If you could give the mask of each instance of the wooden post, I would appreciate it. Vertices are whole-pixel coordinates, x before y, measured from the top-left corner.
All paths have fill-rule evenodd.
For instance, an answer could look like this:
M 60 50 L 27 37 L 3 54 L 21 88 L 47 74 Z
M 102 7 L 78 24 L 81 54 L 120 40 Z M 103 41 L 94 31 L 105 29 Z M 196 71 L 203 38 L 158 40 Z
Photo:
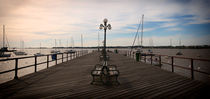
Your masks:
M 18 58 L 16 58 L 15 61 L 15 74 L 14 79 L 18 79 Z
M 151 66 L 152 64 L 153 60 L 152 57 L 152 53 L 151 55 Z
M 63 52 L 62 54 L 62 64 L 63 62 Z
M 35 72 L 37 72 L 37 56 L 35 56 Z
M 194 80 L 194 70 L 193 59 L 191 59 L 191 79 Z
M 172 72 L 174 72 L 174 57 L 172 55 L 171 60 L 172 61 L 171 64 L 172 68 Z
M 159 54 L 159 64 L 161 67 L 161 56 Z
M 49 68 L 49 55 L 47 55 L 47 68 Z

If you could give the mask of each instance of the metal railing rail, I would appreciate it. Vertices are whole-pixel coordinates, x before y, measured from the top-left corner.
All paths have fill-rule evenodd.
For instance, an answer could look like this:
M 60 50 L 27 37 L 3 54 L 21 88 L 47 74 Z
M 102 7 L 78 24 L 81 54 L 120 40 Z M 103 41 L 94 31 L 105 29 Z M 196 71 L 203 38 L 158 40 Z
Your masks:
M 0 62 L 4 61 L 15 60 L 15 68 L 13 69 L 8 70 L 0 72 L 0 74 L 2 74 L 10 72 L 15 71 L 14 78 L 14 79 L 18 79 L 18 71 L 22 69 L 28 68 L 34 66 L 34 72 L 37 72 L 37 66 L 42 64 L 46 64 L 47 62 L 47 68 L 49 68 L 49 63 L 55 61 L 55 65 L 57 65 L 57 61 L 60 60 L 62 60 L 61 64 L 62 63 L 64 62 L 64 59 L 68 59 L 65 61 L 68 61 L 74 59 L 78 57 L 83 56 L 89 53 L 88 52 L 87 50 L 86 50 L 82 50 L 84 51 L 77 51 L 74 53 L 66 53 L 68 52 L 60 53 L 56 53 L 57 57 L 59 55 L 63 56 L 60 58 L 56 57 L 56 59 L 54 60 L 49 60 L 49 57 L 54 54 L 49 54 L 37 56 L 28 56 L 22 57 L 12 58 L 4 59 L 0 59 Z M 19 67 L 18 63 L 20 62 L 17 62 L 21 59 L 25 59 L 27 58 L 34 58 L 34 64 L 22 67 Z M 37 60 L 38 57 L 43 57 L 46 56 L 47 58 L 47 60 L 43 62 L 38 63 Z M 65 58 L 64 56 L 65 54 Z
M 200 70 L 198 70 L 194 69 L 194 61 L 196 60 L 201 61 L 205 61 L 210 62 L 210 59 L 194 58 L 189 57 L 175 56 L 166 55 L 156 54 L 142 53 L 146 56 L 141 56 L 140 60 L 141 58 L 146 64 L 146 59 L 149 59 L 147 58 L 148 56 L 150 60 L 150 64 L 153 65 L 153 57 L 158 57 L 158 60 L 155 61 L 159 61 L 159 65 L 161 66 L 163 64 L 171 65 L 171 71 L 174 72 L 174 67 L 182 68 L 183 69 L 190 70 L 191 72 L 191 79 L 194 79 L 194 72 L 197 72 L 202 73 L 208 75 L 210 75 L 210 73 Z M 174 62 L 175 57 L 177 59 L 186 59 L 190 61 L 190 67 L 186 67 L 178 65 L 175 65 Z M 171 63 L 163 62 L 162 59 L 163 55 L 164 56 L 168 57 L 171 61 Z M 128 51 L 127 50 L 126 55 L 131 58 L 135 58 L 135 53 L 131 54 L 132 53 Z

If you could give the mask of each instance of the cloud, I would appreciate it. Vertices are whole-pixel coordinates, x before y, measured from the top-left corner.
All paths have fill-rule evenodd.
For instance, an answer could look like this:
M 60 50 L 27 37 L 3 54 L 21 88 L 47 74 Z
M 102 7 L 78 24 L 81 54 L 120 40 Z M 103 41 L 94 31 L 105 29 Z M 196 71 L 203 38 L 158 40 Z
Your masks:
M 8 37 L 11 41 L 20 40 L 16 38 L 21 38 L 29 42 L 33 42 L 36 40 L 50 40 L 55 38 L 60 39 L 65 38 L 68 36 L 73 36 L 75 40 L 75 44 L 77 43 L 79 44 L 80 35 L 83 34 L 86 38 L 87 42 L 92 42 L 97 39 L 97 35 L 99 24 L 101 24 L 104 18 L 108 18 L 109 22 L 112 26 L 112 30 L 108 32 L 113 38 L 110 42 L 114 42 L 112 40 L 116 40 L 121 39 L 122 35 L 126 35 L 128 34 L 131 36 L 136 32 L 137 26 L 131 24 L 138 24 L 141 19 L 141 15 L 144 14 L 144 23 L 157 22 L 163 22 L 163 24 L 157 25 L 153 27 L 149 27 L 145 26 L 144 31 L 149 33 L 150 32 L 155 32 L 158 28 L 163 28 L 167 30 L 180 31 L 185 30 L 178 25 L 183 24 L 189 25 L 192 24 L 197 24 L 210 23 L 209 18 L 209 3 L 204 0 L 190 0 L 187 2 L 164 0 L 107 0 L 105 1 L 93 0 L 43 0 L 39 1 L 35 0 L 0 0 L 0 25 L 5 24 L 7 28 L 6 27 Z M 181 18 L 179 19 L 173 16 L 183 16 L 186 15 L 193 15 L 187 18 Z M 96 43 L 87 43 L 91 45 Z M 122 42 L 118 44 L 120 45 L 124 43 Z M 120 36 L 113 36 L 118 34 Z M 129 29 L 128 26 L 131 26 Z
M 169 28 L 166 30 L 173 31 L 181 31 L 183 29 L 181 28 Z
M 178 25 L 179 24 L 174 22 L 172 23 L 165 23 L 161 26 L 159 27 L 173 27 Z

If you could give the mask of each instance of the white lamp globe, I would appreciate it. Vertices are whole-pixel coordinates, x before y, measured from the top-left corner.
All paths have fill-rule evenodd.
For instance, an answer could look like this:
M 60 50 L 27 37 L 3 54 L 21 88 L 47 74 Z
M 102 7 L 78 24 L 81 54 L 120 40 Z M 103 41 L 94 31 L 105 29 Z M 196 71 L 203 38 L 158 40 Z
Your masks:
M 107 21 L 109 20 L 105 18 L 103 21 L 105 23 L 109 22 Z

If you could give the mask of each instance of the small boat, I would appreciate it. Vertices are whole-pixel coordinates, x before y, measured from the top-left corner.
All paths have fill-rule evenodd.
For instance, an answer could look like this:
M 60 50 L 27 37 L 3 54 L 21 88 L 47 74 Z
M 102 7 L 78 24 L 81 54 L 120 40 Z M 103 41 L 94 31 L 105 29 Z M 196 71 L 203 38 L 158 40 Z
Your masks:
M 5 54 L 5 52 L 0 52 L 0 57 L 10 57 L 12 55 L 10 54 Z
M 23 55 L 27 55 L 26 51 L 25 53 L 24 50 L 24 41 L 20 41 L 20 49 L 21 50 L 12 52 L 17 56 Z
M 62 53 L 60 51 L 56 50 L 52 50 L 51 53 Z
M 182 55 L 184 54 L 180 52 L 182 51 L 180 51 L 175 54 L 177 55 Z
M 149 48 L 148 53 L 152 53 L 154 52 L 150 49 Z
M 18 56 L 21 55 L 27 55 L 27 53 L 22 51 L 14 51 L 13 53 Z
M 77 51 L 71 50 L 66 50 L 67 53 L 75 53 Z
M 41 56 L 45 55 L 41 53 L 38 53 L 34 54 L 34 56 Z

